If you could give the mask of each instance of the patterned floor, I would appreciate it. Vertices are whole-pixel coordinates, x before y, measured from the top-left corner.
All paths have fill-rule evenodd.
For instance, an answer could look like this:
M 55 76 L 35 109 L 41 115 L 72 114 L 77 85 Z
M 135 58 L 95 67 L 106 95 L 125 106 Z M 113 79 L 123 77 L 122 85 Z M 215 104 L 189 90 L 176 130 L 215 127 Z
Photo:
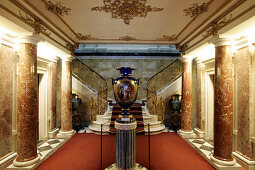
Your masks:
M 46 159 L 48 157 L 54 152 L 61 146 L 65 143 L 66 139 L 50 139 L 48 140 L 43 142 L 39 142 L 42 144 L 38 144 L 38 148 L 37 149 L 38 153 L 41 157 L 41 159 Z
M 187 140 L 200 154 L 206 158 L 208 158 L 209 159 L 211 154 L 213 150 L 213 143 L 208 141 L 206 141 L 203 139 L 187 139 Z

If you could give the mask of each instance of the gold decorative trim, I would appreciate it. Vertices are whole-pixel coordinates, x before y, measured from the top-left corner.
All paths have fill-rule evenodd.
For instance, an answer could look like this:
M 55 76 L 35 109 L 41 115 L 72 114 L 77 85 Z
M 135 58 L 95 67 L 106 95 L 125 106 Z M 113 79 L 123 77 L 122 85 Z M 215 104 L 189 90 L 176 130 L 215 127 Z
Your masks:
M 131 130 L 136 129 L 137 125 L 137 122 L 136 121 L 132 123 L 125 124 L 121 123 L 119 123 L 115 121 L 115 128 L 118 130 Z
M 225 17 L 222 19 L 217 21 L 213 21 L 210 23 L 210 27 L 205 31 L 205 35 L 203 35 L 203 37 L 207 37 L 211 35 L 216 36 L 219 30 L 222 28 L 231 21 L 232 15 L 231 13 L 229 19 L 225 19 L 227 18 Z
M 95 40 L 98 38 L 96 38 L 91 35 L 84 35 L 80 33 L 77 33 L 76 39 L 77 38 L 79 40 Z
M 135 37 L 127 36 L 122 36 L 124 37 L 119 37 L 119 41 L 120 40 L 128 41 L 135 40 L 137 39 Z
M 34 32 L 35 34 L 39 34 L 41 33 L 48 36 L 51 34 L 46 31 L 48 31 L 46 27 L 42 25 L 42 21 L 39 18 L 35 17 L 28 16 L 26 13 L 25 16 L 22 15 L 20 10 L 19 9 L 19 13 L 21 20 L 22 20 L 29 25 L 34 28 Z
M 164 8 L 151 7 L 150 5 L 146 5 L 147 0 L 103 0 L 104 6 L 100 7 L 99 6 L 95 7 L 92 8 L 92 11 L 100 11 L 111 12 L 112 14 L 112 18 L 117 19 L 123 19 L 125 24 L 129 25 L 130 24 L 130 20 L 135 18 L 136 17 L 142 17 L 146 18 L 148 12 L 156 12 L 164 10 L 162 9 Z
M 67 15 L 69 14 L 71 9 L 64 6 L 63 6 L 61 2 L 56 2 L 54 5 L 51 1 L 47 1 L 45 4 L 45 8 L 49 11 L 60 15 L 62 16 Z
M 184 15 L 187 16 L 193 17 L 200 14 L 204 13 L 208 11 L 208 7 L 207 3 L 202 3 L 200 6 L 198 3 L 194 3 L 193 2 L 192 7 L 182 10 L 184 11 Z
M 176 34 L 175 34 L 168 36 L 169 35 L 164 35 L 160 38 L 155 39 L 157 40 L 164 41 L 176 41 L 177 39 Z
M 79 44 L 77 43 L 73 44 L 69 43 L 66 43 L 66 49 L 68 49 L 73 55 L 75 48 L 76 50 L 79 46 Z
M 180 51 L 182 53 L 180 54 L 185 54 L 185 52 L 188 48 L 189 47 L 188 44 L 183 45 L 177 44 L 176 47 L 176 49 Z

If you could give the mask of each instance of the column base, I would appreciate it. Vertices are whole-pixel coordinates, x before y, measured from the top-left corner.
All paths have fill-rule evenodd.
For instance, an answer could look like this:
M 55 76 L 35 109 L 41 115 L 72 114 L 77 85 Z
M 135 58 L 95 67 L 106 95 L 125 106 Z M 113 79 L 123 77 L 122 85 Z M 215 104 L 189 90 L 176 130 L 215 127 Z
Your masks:
M 244 165 L 245 169 L 250 170 L 255 170 L 255 161 L 248 160 L 248 159 L 244 157 L 240 154 L 237 152 L 233 152 L 233 154 L 239 164 L 240 163 L 243 167 Z
M 39 155 L 35 158 L 31 160 L 22 162 L 18 162 L 15 157 L 15 160 L 14 158 L 13 164 L 7 167 L 7 170 L 14 170 L 18 169 L 21 170 L 36 169 L 39 165 L 41 161 L 40 155 L 38 154 Z
M 49 138 L 52 138 L 56 136 L 59 132 L 59 128 L 56 128 L 56 129 L 49 131 L 48 134 Z
M 218 159 L 213 156 L 213 152 L 210 157 L 212 163 L 214 167 L 216 167 L 217 170 L 242 170 L 242 166 L 235 162 L 237 161 L 234 159 L 231 161 L 225 161 Z
M 199 129 L 200 128 L 195 128 L 194 130 L 196 134 L 197 134 L 199 138 L 204 138 L 205 136 L 205 132 Z
M 74 130 L 68 131 L 61 131 L 61 129 L 57 135 L 57 138 L 71 138 L 75 133 L 75 131 Z
M 177 132 L 182 138 L 196 138 L 196 134 L 192 131 L 194 130 L 190 131 L 186 131 L 180 130 Z

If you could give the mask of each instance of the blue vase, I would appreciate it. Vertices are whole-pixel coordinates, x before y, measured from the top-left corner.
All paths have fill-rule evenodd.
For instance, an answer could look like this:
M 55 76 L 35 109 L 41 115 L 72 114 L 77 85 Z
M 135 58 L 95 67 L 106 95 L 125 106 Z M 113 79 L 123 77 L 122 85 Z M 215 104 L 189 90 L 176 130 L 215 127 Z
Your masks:
M 117 78 L 112 80 L 114 96 L 116 101 L 119 106 L 123 108 L 123 115 L 127 115 L 129 114 L 128 111 L 131 106 L 135 103 L 137 96 L 138 92 L 139 80 L 138 80 L 133 77 L 132 76 L 132 70 L 136 70 L 134 68 L 128 67 L 119 67 L 121 68 L 117 68 L 117 70 L 120 70 L 120 77 Z

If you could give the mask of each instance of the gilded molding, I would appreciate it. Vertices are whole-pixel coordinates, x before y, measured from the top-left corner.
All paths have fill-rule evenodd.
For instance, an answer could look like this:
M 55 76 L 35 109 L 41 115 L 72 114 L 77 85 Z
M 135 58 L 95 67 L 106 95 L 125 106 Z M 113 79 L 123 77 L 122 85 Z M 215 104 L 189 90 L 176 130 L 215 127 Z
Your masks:
M 95 40 L 98 38 L 96 38 L 91 35 L 84 35 L 80 33 L 77 33 L 76 39 L 77 38 L 79 40 Z
M 131 19 L 133 19 L 136 17 L 142 17 L 146 18 L 148 12 L 156 12 L 164 10 L 162 9 L 164 8 L 151 7 L 150 5 L 146 5 L 147 0 L 103 0 L 104 6 L 100 7 L 99 6 L 95 7 L 92 8 L 92 11 L 100 11 L 111 12 L 112 14 L 112 18 L 117 19 L 123 19 L 125 24 L 129 25 Z
M 177 39 L 176 34 L 175 34 L 168 36 L 169 35 L 164 35 L 160 38 L 155 39 L 157 40 L 164 41 L 176 41 Z
M 126 124 L 115 122 L 115 128 L 118 130 L 131 130 L 136 129 L 137 125 L 137 122 L 130 123 Z
M 176 46 L 176 50 L 177 49 L 183 54 L 185 54 L 185 52 L 188 48 L 189 47 L 188 44 L 184 44 L 184 45 L 177 44 Z
M 124 37 L 119 37 L 119 41 L 120 40 L 128 41 L 135 40 L 137 39 L 135 37 L 127 36 L 122 36 Z
M 61 15 L 61 16 L 68 15 L 71 9 L 64 6 L 63 6 L 61 2 L 56 2 L 54 5 L 51 1 L 47 1 L 45 4 L 45 7 L 48 11 Z
M 73 44 L 69 43 L 66 43 L 66 49 L 68 49 L 73 55 L 75 48 L 76 50 L 79 46 L 79 44 L 77 43 Z
M 192 7 L 182 10 L 184 11 L 184 15 L 187 16 L 193 17 L 200 14 L 204 13 L 208 11 L 208 7 L 207 3 L 202 3 L 200 6 L 198 3 L 194 3 L 193 2 Z
M 211 22 L 209 28 L 205 31 L 205 35 L 203 35 L 204 38 L 209 36 L 211 35 L 215 36 L 217 35 L 219 30 L 224 27 L 224 26 L 230 22 L 231 22 L 232 15 L 230 15 L 229 19 L 226 19 L 226 17 L 222 18 L 224 19 L 213 21 Z
M 46 31 L 48 31 L 46 27 L 42 25 L 42 21 L 39 18 L 35 17 L 28 16 L 28 14 L 25 14 L 25 16 L 22 15 L 21 12 L 20 10 L 19 13 L 21 20 L 28 24 L 29 25 L 34 28 L 34 33 L 37 34 L 41 33 L 47 36 L 48 36 L 51 34 Z

